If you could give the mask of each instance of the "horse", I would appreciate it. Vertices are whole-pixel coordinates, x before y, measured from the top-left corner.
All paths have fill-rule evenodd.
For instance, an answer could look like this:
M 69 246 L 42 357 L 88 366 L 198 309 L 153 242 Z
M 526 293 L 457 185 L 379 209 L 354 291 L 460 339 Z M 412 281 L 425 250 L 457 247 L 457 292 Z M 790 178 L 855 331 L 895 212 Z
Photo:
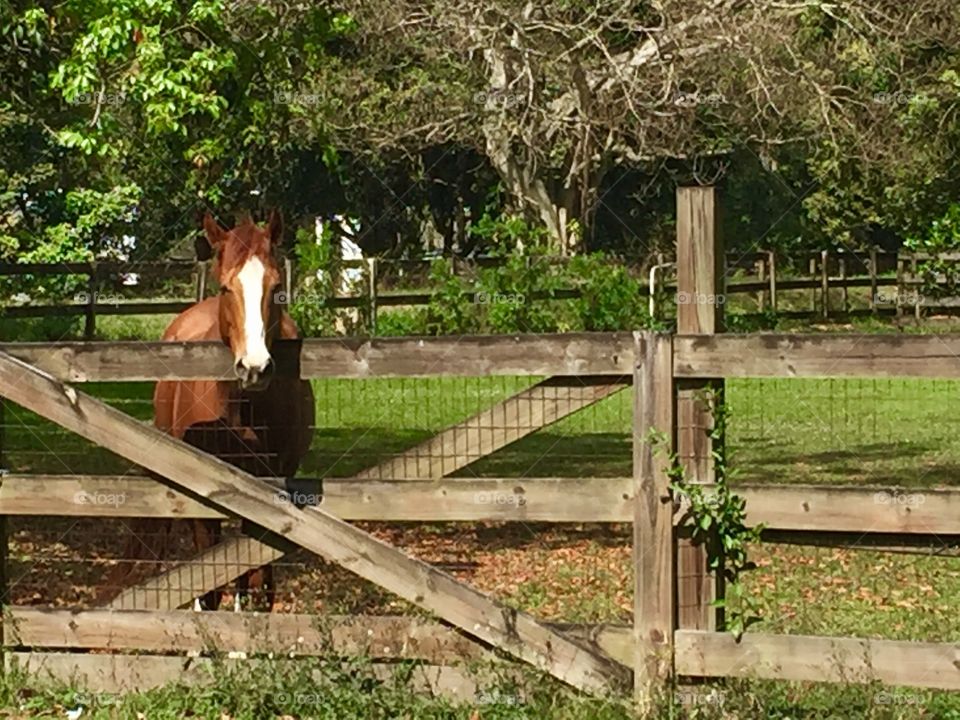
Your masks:
M 310 382 L 275 373 L 276 364 L 271 353 L 275 340 L 298 338 L 298 328 L 282 306 L 281 277 L 273 251 L 282 243 L 282 217 L 273 209 L 264 228 L 259 226 L 248 216 L 231 230 L 223 229 L 208 212 L 203 219 L 203 230 L 210 253 L 216 256 L 212 271 L 220 286 L 219 295 L 202 300 L 177 316 L 165 331 L 161 340 L 172 342 L 222 341 L 230 350 L 233 358 L 233 378 L 216 380 L 177 380 L 157 382 L 153 398 L 155 427 L 254 475 L 289 479 L 294 476 L 312 441 L 315 406 Z M 239 592 L 261 588 L 269 610 L 274 604 L 273 571 L 269 565 L 246 573 L 239 581 Z M 198 553 L 220 542 L 221 520 L 194 520 L 193 531 L 194 546 Z M 160 530 L 161 544 L 152 546 L 137 537 L 127 556 L 145 560 L 147 553 L 159 558 L 158 548 L 165 546 L 170 521 L 150 524 Z M 197 601 L 198 609 L 218 609 L 222 596 L 214 589 Z

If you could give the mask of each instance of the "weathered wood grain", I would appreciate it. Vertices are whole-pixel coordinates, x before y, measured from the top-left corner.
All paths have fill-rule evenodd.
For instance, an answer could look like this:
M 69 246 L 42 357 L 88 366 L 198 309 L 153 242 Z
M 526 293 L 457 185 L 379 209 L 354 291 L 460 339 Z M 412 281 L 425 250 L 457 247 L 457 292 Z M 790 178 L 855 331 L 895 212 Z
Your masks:
M 777 635 L 746 633 L 738 642 L 730 633 L 678 630 L 675 635 L 677 674 L 701 677 L 744 677 L 802 681 L 825 681 L 855 683 L 881 682 L 885 684 L 953 690 L 960 690 L 960 644 L 899 641 L 836 637 Z
M 634 467 L 636 483 L 634 510 L 634 584 L 635 694 L 642 707 L 649 707 L 652 699 L 672 676 L 675 598 L 674 591 L 675 550 L 673 532 L 673 508 L 668 475 L 674 418 L 671 365 L 672 353 L 670 336 L 651 333 L 637 334 L 638 365 L 635 376 L 634 443 Z
M 374 659 L 414 659 L 440 664 L 455 664 L 479 661 L 494 661 L 496 657 L 485 644 L 476 642 L 455 629 L 429 619 L 398 615 L 388 616 L 366 615 L 330 616 L 298 614 L 172 611 L 64 610 L 33 607 L 9 607 L 8 614 L 11 630 L 7 645 L 34 649 L 101 649 L 155 653 L 180 652 L 267 654 L 294 656 L 358 656 Z M 632 662 L 633 652 L 630 627 L 619 625 L 550 624 L 558 630 L 576 638 L 626 665 Z
M 430 521 L 632 522 L 632 478 L 532 478 L 453 478 L 437 480 L 382 480 L 324 479 L 322 507 L 343 520 Z M 0 515 L 39 515 L 85 517 L 142 517 L 183 519 L 222 519 L 227 516 L 221 511 L 153 479 L 141 476 L 39 475 L 10 474 L 0 484 Z M 279 481 L 264 478 L 260 480 L 275 491 L 279 502 L 288 496 L 282 493 Z M 310 487 L 305 478 L 301 485 Z
M 678 335 L 674 340 L 674 372 L 677 377 L 685 378 L 706 377 L 887 377 L 960 378 L 960 335 L 895 335 L 753 334 L 705 336 Z
M 623 333 L 570 333 L 538 335 L 401 338 L 337 338 L 304 340 L 299 355 L 300 376 L 304 378 L 341 378 L 510 375 L 529 376 L 630 375 L 633 360 L 630 334 Z M 227 348 L 220 343 L 62 342 L 54 343 L 1 343 L 0 350 L 38 367 L 61 380 L 71 382 L 233 378 L 233 361 Z M 277 341 L 274 354 L 284 352 L 284 346 L 299 347 L 298 343 Z
M 724 253 L 718 218 L 718 206 L 715 187 L 683 187 L 677 189 L 677 327 L 679 333 L 710 335 L 723 330 Z M 690 483 L 709 483 L 714 481 L 714 450 L 711 432 L 713 425 L 712 401 L 722 395 L 723 379 L 680 379 L 676 383 L 676 447 L 677 457 Z M 707 554 L 703 545 L 695 544 L 688 538 L 679 538 L 677 549 L 677 581 L 678 627 L 713 630 L 718 626 L 718 610 L 711 603 L 723 593 L 719 577 L 709 571 Z

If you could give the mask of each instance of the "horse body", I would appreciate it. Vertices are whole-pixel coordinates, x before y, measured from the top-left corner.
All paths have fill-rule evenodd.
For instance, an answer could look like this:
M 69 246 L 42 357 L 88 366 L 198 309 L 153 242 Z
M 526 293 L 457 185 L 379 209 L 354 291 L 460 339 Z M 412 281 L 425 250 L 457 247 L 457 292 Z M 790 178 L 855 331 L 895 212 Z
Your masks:
M 271 350 L 274 340 L 298 338 L 295 324 L 278 303 L 279 272 L 272 252 L 282 236 L 280 214 L 273 212 L 266 228 L 257 227 L 249 218 L 232 230 L 224 230 L 208 215 L 203 222 L 209 247 L 216 252 L 215 272 L 222 288 L 219 296 L 203 300 L 177 316 L 164 333 L 162 340 L 184 342 L 221 341 L 233 352 L 235 378 L 214 380 L 158 381 L 154 394 L 155 425 L 160 429 L 255 476 L 292 478 L 309 448 L 313 437 L 314 399 L 310 383 L 293 376 L 276 375 Z M 127 557 L 134 561 L 162 559 L 171 521 L 144 521 L 128 547 Z M 199 552 L 219 543 L 221 520 L 193 521 L 195 547 Z M 241 588 L 263 588 L 269 607 L 273 604 L 272 569 L 267 566 L 246 573 L 239 582 Z M 202 598 L 207 609 L 219 607 L 219 592 L 211 591 Z M 112 585 L 119 588 L 121 579 L 115 574 Z

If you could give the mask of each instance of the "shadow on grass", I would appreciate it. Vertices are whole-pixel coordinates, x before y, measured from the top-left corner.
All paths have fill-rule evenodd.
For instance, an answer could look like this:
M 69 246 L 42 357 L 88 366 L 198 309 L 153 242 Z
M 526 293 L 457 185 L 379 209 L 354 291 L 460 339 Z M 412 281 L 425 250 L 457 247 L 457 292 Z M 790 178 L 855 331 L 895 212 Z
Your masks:
M 736 470 L 736 479 L 741 482 L 832 483 L 881 484 L 922 487 L 941 485 L 953 486 L 960 485 L 960 459 L 945 455 L 944 445 L 931 442 L 862 444 L 842 449 L 808 453 L 790 451 L 781 447 L 757 447 L 757 443 L 741 444 L 734 454 L 732 463 Z

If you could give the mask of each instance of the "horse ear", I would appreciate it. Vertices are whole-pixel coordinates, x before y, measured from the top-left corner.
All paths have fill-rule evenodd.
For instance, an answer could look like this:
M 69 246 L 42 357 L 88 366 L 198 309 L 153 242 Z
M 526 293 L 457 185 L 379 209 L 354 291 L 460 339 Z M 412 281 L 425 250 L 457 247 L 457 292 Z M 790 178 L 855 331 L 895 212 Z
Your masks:
M 271 246 L 278 246 L 282 243 L 283 227 L 283 222 L 281 212 L 275 208 L 270 211 L 268 222 L 268 228 L 271 242 Z
M 216 250 L 226 236 L 227 232 L 219 226 L 219 225 L 208 211 L 203 218 L 203 227 L 209 247 Z

